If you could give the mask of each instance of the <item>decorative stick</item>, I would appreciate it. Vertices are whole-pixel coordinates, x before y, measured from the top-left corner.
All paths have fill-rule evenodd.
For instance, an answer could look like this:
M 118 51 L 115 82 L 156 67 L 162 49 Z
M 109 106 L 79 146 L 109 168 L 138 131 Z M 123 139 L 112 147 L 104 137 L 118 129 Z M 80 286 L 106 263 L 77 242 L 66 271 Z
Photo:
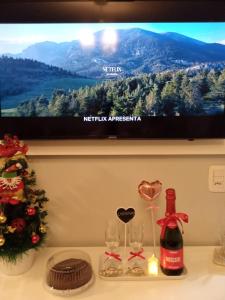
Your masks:
M 154 211 L 154 207 L 152 207 L 150 208 L 151 214 L 151 218 L 152 228 L 153 244 L 153 254 L 156 255 L 156 241 L 155 226 L 155 222 Z
M 155 221 L 154 210 L 157 208 L 153 201 L 158 198 L 161 192 L 162 188 L 162 183 L 158 180 L 155 181 L 150 183 L 150 182 L 144 180 L 140 183 L 138 187 L 138 191 L 142 199 L 143 199 L 149 202 L 151 204 L 146 208 L 151 210 L 151 218 L 153 242 L 153 252 L 152 256 L 148 259 L 148 274 L 151 275 L 157 276 L 158 274 L 158 259 L 156 256 L 156 240 L 155 225 Z
M 161 192 L 162 188 L 162 183 L 158 180 L 155 181 L 150 183 L 150 182 L 144 180 L 139 184 L 138 188 L 139 196 L 140 194 L 141 198 L 149 202 L 150 205 L 146 208 L 149 209 L 150 209 L 151 213 L 152 233 L 153 239 L 153 249 L 154 255 L 156 252 L 156 238 L 155 227 L 155 223 L 154 210 L 158 207 L 154 204 L 154 200 L 157 199 Z
M 120 220 L 123 221 L 124 225 L 124 255 L 123 253 L 124 259 L 124 266 L 126 262 L 126 257 L 127 239 L 127 223 L 131 220 L 132 220 L 135 215 L 135 211 L 134 208 L 130 208 L 126 209 L 122 208 L 119 208 L 117 211 L 117 215 Z
M 127 241 L 127 225 L 125 222 L 124 231 L 124 264 L 126 260 L 126 255 Z

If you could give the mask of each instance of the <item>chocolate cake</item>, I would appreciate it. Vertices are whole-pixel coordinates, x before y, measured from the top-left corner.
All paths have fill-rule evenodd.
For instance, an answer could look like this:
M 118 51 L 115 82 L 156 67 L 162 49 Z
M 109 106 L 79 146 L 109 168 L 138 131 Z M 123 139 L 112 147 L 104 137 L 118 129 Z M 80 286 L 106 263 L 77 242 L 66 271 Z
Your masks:
M 92 277 L 92 268 L 90 264 L 84 260 L 80 259 L 70 258 L 65 260 L 64 260 L 54 265 L 49 271 L 47 278 L 47 282 L 48 286 L 58 290 L 69 290 L 78 288 L 84 285 L 90 281 Z

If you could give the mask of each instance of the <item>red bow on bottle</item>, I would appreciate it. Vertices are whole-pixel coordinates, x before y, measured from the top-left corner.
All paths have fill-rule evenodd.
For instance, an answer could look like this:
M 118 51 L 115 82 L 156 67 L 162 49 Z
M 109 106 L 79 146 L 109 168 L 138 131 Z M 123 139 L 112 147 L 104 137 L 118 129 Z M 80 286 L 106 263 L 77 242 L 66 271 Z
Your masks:
M 182 221 L 186 223 L 188 223 L 188 215 L 184 213 L 176 213 L 169 215 L 164 218 L 157 221 L 157 224 L 161 226 L 162 226 L 161 234 L 161 238 L 164 238 L 165 231 L 169 224 L 177 224 L 178 221 L 181 226 L 182 230 L 182 235 L 183 233 L 183 228 Z
M 119 261 L 121 261 L 121 258 L 119 254 L 113 252 L 109 252 L 105 251 L 105 254 L 109 257 L 107 258 L 112 257 L 115 259 Z
M 141 250 L 137 252 L 132 252 L 131 250 L 130 254 L 132 255 L 128 258 L 128 262 L 129 261 L 134 258 L 137 257 L 142 258 L 140 259 L 145 259 L 145 258 L 142 254 L 144 251 L 144 249 L 141 249 Z

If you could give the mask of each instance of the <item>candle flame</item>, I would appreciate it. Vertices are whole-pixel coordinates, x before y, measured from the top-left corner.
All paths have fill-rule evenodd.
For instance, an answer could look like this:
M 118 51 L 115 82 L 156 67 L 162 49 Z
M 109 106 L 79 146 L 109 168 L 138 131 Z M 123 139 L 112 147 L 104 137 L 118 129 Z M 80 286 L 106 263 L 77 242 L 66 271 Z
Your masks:
M 148 274 L 151 275 L 156 275 L 154 276 L 158 275 L 158 260 L 155 256 L 154 253 L 148 260 Z

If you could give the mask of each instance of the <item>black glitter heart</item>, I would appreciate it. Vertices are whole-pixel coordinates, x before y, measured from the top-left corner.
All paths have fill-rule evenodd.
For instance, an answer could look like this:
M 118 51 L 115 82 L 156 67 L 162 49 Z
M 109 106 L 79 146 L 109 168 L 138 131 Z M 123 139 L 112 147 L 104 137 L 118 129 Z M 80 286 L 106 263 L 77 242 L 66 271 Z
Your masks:
M 122 220 L 124 223 L 128 223 L 135 215 L 135 210 L 132 208 L 125 209 L 123 208 L 119 208 L 117 211 L 117 215 L 121 221 Z

